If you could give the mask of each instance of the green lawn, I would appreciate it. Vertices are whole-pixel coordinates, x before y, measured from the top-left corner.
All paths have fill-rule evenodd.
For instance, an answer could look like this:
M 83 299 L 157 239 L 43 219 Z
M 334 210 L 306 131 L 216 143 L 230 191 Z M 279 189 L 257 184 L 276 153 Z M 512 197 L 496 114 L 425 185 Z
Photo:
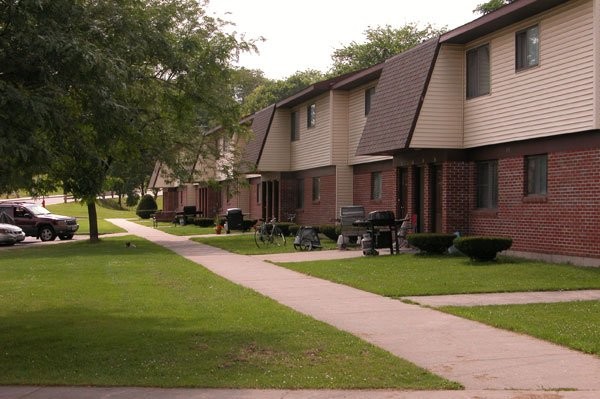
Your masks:
M 497 327 L 530 335 L 588 353 L 600 356 L 600 301 L 584 301 L 580 302 L 497 306 L 465 307 L 445 307 L 441 309 L 456 315 L 485 323 Z
M 355 287 L 367 291 L 390 297 L 471 293 L 536 291 L 592 289 L 600 289 L 600 268 L 585 268 L 506 258 L 493 262 L 473 262 L 464 257 L 432 256 L 402 254 L 374 257 L 362 257 L 351 259 L 294 263 L 282 263 L 281 266 L 307 274 Z
M 294 237 L 286 237 L 286 246 L 280 246 L 271 245 L 258 248 L 254 239 L 254 232 L 245 234 L 236 234 L 220 237 L 198 237 L 192 238 L 192 240 L 205 244 L 220 248 L 235 253 L 245 255 L 254 255 L 278 253 L 287 253 L 296 251 L 293 245 Z M 337 243 L 321 235 L 319 237 L 324 250 L 332 249 L 336 248 Z
M 63 245 L 7 249 L 0 258 L 0 384 L 195 387 L 293 388 L 367 388 L 438 389 L 459 388 L 456 384 L 443 380 L 355 337 L 295 312 L 263 296 L 216 276 L 205 269 L 141 238 L 131 236 L 105 239 L 95 245 L 85 241 Z M 130 241 L 135 245 L 126 248 L 126 241 Z
M 100 234 L 104 234 L 124 232 L 126 231 L 106 221 L 107 218 L 138 218 L 135 212 L 135 208 L 127 209 L 116 209 L 116 204 L 109 200 L 105 201 L 100 201 L 96 204 L 96 208 L 98 220 L 98 229 Z M 89 233 L 89 219 L 87 205 L 79 202 L 70 202 L 52 205 L 47 205 L 46 208 L 52 212 L 57 214 L 76 217 L 77 221 L 80 226 L 76 234 L 84 235 Z

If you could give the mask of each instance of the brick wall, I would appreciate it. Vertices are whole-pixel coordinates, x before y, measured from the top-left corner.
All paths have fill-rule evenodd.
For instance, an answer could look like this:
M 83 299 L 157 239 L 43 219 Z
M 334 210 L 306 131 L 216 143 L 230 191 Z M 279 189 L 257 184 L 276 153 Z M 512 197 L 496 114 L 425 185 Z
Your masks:
M 355 166 L 353 184 L 354 184 L 353 205 L 360 205 L 364 207 L 367 215 L 370 211 L 380 210 L 392 210 L 395 214 L 396 210 L 397 180 L 396 171 L 391 162 L 386 162 L 382 163 Z M 371 199 L 371 181 L 373 172 L 380 172 L 382 177 L 382 188 L 381 199 Z
M 466 162 L 445 162 L 442 166 L 443 170 L 442 195 L 443 210 L 442 227 L 443 232 L 452 233 L 457 231 L 464 235 L 469 232 L 468 226 L 469 212 L 474 206 L 473 200 L 474 184 L 472 180 L 473 170 L 473 165 Z
M 336 183 L 335 174 L 326 175 L 320 176 L 320 198 L 317 202 L 312 200 L 312 177 L 304 177 L 304 207 L 301 209 L 296 209 L 296 223 L 303 225 L 310 225 L 331 224 L 335 223 L 336 213 L 335 209 L 336 203 Z M 295 189 L 290 189 L 288 183 L 288 187 L 286 196 L 290 196 L 290 193 L 295 192 Z M 294 182 L 290 182 L 290 184 L 297 184 Z M 295 195 L 293 203 L 295 203 Z
M 473 210 L 470 216 L 470 233 L 480 235 L 505 235 L 513 238 L 512 250 L 518 251 L 584 257 L 600 257 L 600 149 L 580 151 L 558 152 L 548 154 L 548 194 L 544 197 L 528 197 L 524 195 L 525 175 L 525 163 L 523 157 L 517 157 L 500 159 L 498 163 L 498 212 L 484 212 Z M 475 193 L 473 183 L 472 200 L 474 204 Z

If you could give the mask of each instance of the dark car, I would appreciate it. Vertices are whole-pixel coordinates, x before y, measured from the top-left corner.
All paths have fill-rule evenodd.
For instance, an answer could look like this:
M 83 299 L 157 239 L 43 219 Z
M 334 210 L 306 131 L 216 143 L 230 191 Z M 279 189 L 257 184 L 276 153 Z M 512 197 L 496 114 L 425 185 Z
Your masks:
M 14 224 L 20 227 L 26 235 L 38 238 L 44 241 L 50 241 L 58 237 L 62 240 L 72 239 L 79 226 L 77 223 L 76 218 L 72 217 L 57 215 L 53 214 L 45 208 L 32 202 L 5 201 L 0 203 L 0 215 L 3 213 L 14 220 Z

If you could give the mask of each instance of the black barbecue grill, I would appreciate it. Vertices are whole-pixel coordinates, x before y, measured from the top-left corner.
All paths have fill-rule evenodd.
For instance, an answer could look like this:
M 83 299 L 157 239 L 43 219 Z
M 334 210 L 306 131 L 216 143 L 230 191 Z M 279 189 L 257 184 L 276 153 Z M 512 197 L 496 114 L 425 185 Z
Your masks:
M 394 244 L 398 249 L 398 227 L 402 224 L 403 220 L 396 220 L 393 211 L 386 210 L 382 211 L 379 210 L 368 213 L 366 220 L 356 220 L 353 225 L 365 228 L 367 232 L 363 237 L 361 244 L 364 255 L 378 255 L 377 248 L 389 248 L 391 254 L 394 254 Z M 396 253 L 399 253 L 397 249 Z

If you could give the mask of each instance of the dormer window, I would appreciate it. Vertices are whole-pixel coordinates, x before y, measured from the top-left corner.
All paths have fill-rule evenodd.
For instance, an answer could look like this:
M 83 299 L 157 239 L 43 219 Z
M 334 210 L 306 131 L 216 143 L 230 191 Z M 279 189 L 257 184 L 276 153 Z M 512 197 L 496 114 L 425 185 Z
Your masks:
M 467 99 L 485 95 L 490 93 L 490 60 L 489 45 L 487 44 L 467 51 Z
M 536 25 L 516 33 L 516 38 L 515 42 L 516 54 L 515 58 L 517 71 L 539 65 L 539 27 Z
M 299 123 L 298 112 L 292 112 L 291 115 L 291 141 L 295 141 L 299 140 Z
M 367 116 L 370 112 L 372 99 L 375 93 L 375 87 L 371 87 L 365 90 L 365 104 L 364 108 L 365 116 Z
M 307 107 L 307 128 L 311 128 L 315 126 L 316 124 L 316 104 L 313 103 L 308 106 Z

